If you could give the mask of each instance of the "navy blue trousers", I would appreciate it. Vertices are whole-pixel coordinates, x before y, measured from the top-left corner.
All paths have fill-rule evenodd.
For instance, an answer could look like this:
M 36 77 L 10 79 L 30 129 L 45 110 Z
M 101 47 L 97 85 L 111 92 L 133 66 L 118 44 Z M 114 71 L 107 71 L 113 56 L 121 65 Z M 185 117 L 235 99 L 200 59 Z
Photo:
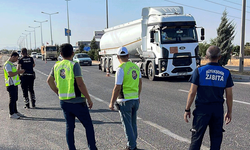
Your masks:
M 89 149 L 92 150 L 97 150 L 96 146 L 95 135 L 91 117 L 89 113 L 89 110 L 86 104 L 87 103 L 71 103 L 65 102 L 62 100 L 61 99 L 60 103 L 64 113 L 64 116 L 66 120 L 66 138 L 69 150 L 76 150 L 74 138 L 75 119 L 76 116 L 85 128 L 86 135 Z

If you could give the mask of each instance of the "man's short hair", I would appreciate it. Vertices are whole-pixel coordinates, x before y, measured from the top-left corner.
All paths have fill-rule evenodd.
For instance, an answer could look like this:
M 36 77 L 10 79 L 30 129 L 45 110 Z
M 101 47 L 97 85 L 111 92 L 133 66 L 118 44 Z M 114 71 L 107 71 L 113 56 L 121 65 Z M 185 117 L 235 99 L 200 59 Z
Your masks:
M 221 56 L 221 51 L 219 47 L 213 45 L 209 47 L 206 52 L 206 55 L 209 59 L 214 60 L 215 60 Z
M 65 43 L 61 45 L 59 49 L 61 54 L 63 58 L 67 58 L 72 56 L 71 55 L 73 54 L 73 49 L 72 45 L 68 43 Z
M 27 55 L 27 49 L 26 48 L 22 48 L 21 51 L 21 52 L 23 55 Z
M 11 54 L 11 58 L 13 55 L 14 57 L 18 56 L 19 58 L 19 54 L 17 52 L 13 51 Z

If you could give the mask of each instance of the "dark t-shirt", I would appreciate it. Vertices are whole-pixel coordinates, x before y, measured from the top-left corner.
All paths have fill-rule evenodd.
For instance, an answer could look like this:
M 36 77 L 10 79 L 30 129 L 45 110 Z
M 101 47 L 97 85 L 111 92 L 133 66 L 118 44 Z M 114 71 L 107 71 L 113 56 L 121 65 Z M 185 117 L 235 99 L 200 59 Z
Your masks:
M 34 73 L 33 69 L 34 59 L 31 57 L 26 56 L 22 57 L 19 61 L 18 64 L 21 64 L 21 69 L 24 69 L 26 71 L 24 72 L 30 74 Z
M 195 103 L 197 105 L 207 104 L 216 103 L 223 103 L 224 101 L 224 96 L 223 98 L 225 88 L 232 87 L 234 84 L 232 80 L 231 74 L 229 70 L 222 67 L 217 63 L 208 63 L 207 65 L 196 68 L 196 69 L 193 74 L 189 80 L 192 83 L 198 86 L 197 91 L 197 93 Z

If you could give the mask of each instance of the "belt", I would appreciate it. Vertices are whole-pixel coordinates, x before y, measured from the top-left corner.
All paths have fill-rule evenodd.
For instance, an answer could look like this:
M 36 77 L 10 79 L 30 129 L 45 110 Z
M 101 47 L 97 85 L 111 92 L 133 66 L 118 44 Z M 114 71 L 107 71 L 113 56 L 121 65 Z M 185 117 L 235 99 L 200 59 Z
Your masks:
M 22 75 L 32 75 L 34 74 L 25 73 Z

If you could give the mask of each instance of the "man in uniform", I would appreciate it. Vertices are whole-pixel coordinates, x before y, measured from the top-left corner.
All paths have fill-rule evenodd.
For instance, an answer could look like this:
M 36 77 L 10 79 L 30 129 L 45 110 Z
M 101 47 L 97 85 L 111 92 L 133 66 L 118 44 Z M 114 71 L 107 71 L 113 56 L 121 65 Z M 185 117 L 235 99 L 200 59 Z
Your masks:
M 126 47 L 122 47 L 118 49 L 118 51 L 117 56 L 120 63 L 119 67 L 116 72 L 115 83 L 115 85 L 112 94 L 109 107 L 112 110 L 114 110 L 114 105 L 116 101 L 118 106 L 121 119 L 121 120 L 123 124 L 127 140 L 127 145 L 125 149 L 126 150 L 137 150 L 137 142 L 136 144 L 137 136 L 137 111 L 139 107 L 140 99 L 140 95 L 142 87 L 142 85 L 140 69 L 137 65 L 133 63 L 128 60 L 129 58 L 128 51 Z
M 17 61 L 19 56 L 20 55 L 16 52 L 12 52 L 11 56 L 5 63 L 3 69 L 4 67 L 5 84 L 9 93 L 10 100 L 9 103 L 9 117 L 12 119 L 20 119 L 18 118 L 25 116 L 23 115 L 17 111 L 17 105 L 16 103 L 18 99 L 18 85 L 20 84 L 19 75 L 17 74 L 21 74 L 24 73 L 24 70 L 17 70 L 13 63 Z
M 75 118 L 76 117 L 78 118 L 85 128 L 88 145 L 90 150 L 97 150 L 94 130 L 92 122 L 86 102 L 86 98 L 90 109 L 92 108 L 93 104 L 89 95 L 86 87 L 82 78 L 81 70 L 80 65 L 76 62 L 72 61 L 74 55 L 73 48 L 71 44 L 66 43 L 61 45 L 60 48 L 61 55 L 63 58 L 63 60 L 56 63 L 52 69 L 47 81 L 51 89 L 59 96 L 61 107 L 63 110 L 66 121 L 66 137 L 69 150 L 76 150 L 74 138 Z
M 196 95 L 195 105 L 195 109 L 193 112 L 194 117 L 193 122 L 193 126 L 191 130 L 192 134 L 190 150 L 199 150 L 201 146 L 204 134 L 206 130 L 207 126 L 209 126 L 210 132 L 210 150 L 219 150 L 222 142 L 223 132 L 224 132 L 223 125 L 223 116 L 224 112 L 223 107 L 224 100 L 223 96 L 225 90 L 226 101 L 227 107 L 227 111 L 224 118 L 227 125 L 230 123 L 232 118 L 232 105 L 233 101 L 232 90 L 233 82 L 231 76 L 230 71 L 222 67 L 218 63 L 218 61 L 221 57 L 221 51 L 218 47 L 214 46 L 210 46 L 206 52 L 206 57 L 210 62 L 204 66 L 202 66 L 196 69 L 190 79 L 191 85 L 188 96 L 184 116 L 184 120 L 188 123 L 188 116 L 190 119 L 191 112 L 190 108 Z
M 34 60 L 33 58 L 28 56 L 27 54 L 27 50 L 26 48 L 22 48 L 21 52 L 23 56 L 19 61 L 18 64 L 18 71 L 21 68 L 25 70 L 25 71 L 20 78 L 21 78 L 21 85 L 23 93 L 23 96 L 25 104 L 25 108 L 28 109 L 30 108 L 29 98 L 28 94 L 28 90 L 30 93 L 31 103 L 33 108 L 35 108 L 36 105 L 35 104 L 36 100 L 34 91 L 34 87 L 35 73 L 33 69 L 35 66 Z

